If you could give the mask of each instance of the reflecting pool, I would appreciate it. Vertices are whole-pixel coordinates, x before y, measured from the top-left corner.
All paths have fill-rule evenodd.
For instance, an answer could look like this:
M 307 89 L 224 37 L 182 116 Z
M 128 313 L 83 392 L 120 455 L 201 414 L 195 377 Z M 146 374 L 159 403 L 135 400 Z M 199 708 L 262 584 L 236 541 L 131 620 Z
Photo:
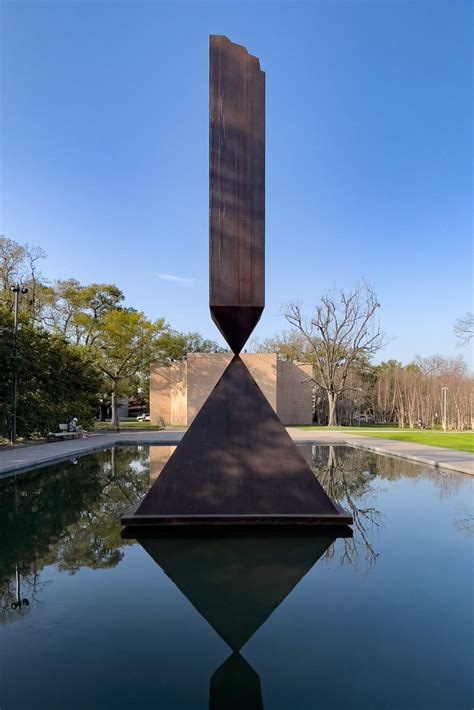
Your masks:
M 0 706 L 1 710 L 94 708 L 227 709 L 462 710 L 472 708 L 473 626 L 472 596 L 473 480 L 462 474 L 450 473 L 341 446 L 305 446 L 300 448 L 327 492 L 354 515 L 353 535 L 268 533 L 217 536 L 167 534 L 159 538 L 128 538 L 121 535 L 120 515 L 147 491 L 172 453 L 172 447 L 129 447 L 112 449 L 0 482 Z

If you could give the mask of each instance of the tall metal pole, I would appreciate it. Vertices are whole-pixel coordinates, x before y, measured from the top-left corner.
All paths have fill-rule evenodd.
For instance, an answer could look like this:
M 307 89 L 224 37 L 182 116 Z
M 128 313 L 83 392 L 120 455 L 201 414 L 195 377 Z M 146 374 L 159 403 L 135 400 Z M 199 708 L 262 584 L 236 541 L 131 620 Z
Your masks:
M 12 414 L 11 437 L 11 444 L 16 446 L 17 410 L 17 339 L 19 315 L 19 304 L 20 294 L 26 294 L 29 290 L 25 287 L 21 288 L 19 284 L 14 285 L 16 286 L 11 286 L 10 290 L 15 293 L 14 316 L 14 325 L 13 376 Z
M 448 389 L 447 385 L 442 387 L 443 399 L 443 431 L 446 432 L 447 428 L 447 395 Z

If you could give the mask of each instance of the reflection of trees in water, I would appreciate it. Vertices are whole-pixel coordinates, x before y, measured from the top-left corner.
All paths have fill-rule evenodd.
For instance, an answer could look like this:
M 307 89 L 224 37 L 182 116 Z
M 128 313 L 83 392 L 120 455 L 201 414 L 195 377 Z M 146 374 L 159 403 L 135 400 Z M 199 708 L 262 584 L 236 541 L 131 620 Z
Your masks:
M 427 467 L 415 462 L 393 458 L 346 446 L 312 446 L 312 466 L 316 475 L 330 497 L 352 512 L 354 520 L 354 537 L 334 544 L 327 552 L 326 558 L 335 558 L 339 543 L 343 545 L 341 563 L 357 564 L 363 551 L 369 568 L 375 564 L 378 554 L 375 549 L 373 538 L 382 522 L 382 514 L 376 507 L 363 505 L 369 496 L 375 498 L 382 489 L 375 486 L 375 479 L 392 481 L 409 478 L 430 481 L 437 490 L 440 498 L 454 496 L 465 482 L 465 477 L 455 472 Z M 467 534 L 474 532 L 474 519 L 468 515 L 460 515 L 454 522 L 455 527 Z
M 380 526 L 381 514 L 374 506 L 361 505 L 362 501 L 370 495 L 375 495 L 377 491 L 372 484 L 377 473 L 372 461 L 368 462 L 362 459 L 358 450 L 340 446 L 313 446 L 312 451 L 312 468 L 321 484 L 331 498 L 350 511 L 353 517 L 353 524 L 354 536 L 350 538 L 344 538 L 339 542 L 342 546 L 341 564 L 350 564 L 354 566 L 360 563 L 361 554 L 364 553 L 365 563 L 369 569 L 374 565 L 378 556 L 372 541 L 374 530 Z M 333 559 L 337 553 L 338 545 L 333 543 L 326 554 L 325 559 Z
M 410 478 L 428 481 L 433 484 L 441 498 L 446 498 L 455 495 L 466 480 L 464 475 L 459 473 L 429 466 L 403 459 L 385 456 L 369 452 L 357 450 L 361 457 L 362 462 L 370 462 L 379 478 L 392 481 Z
M 455 518 L 454 523 L 456 529 L 466 535 L 474 535 L 474 515 L 470 514 L 461 514 Z
M 0 515 L 5 524 L 2 531 L 2 549 L 0 555 L 0 596 L 2 600 L 2 620 L 6 621 L 11 617 L 12 605 L 16 600 L 17 572 L 21 580 L 22 596 L 34 602 L 43 583 L 39 581 L 40 572 L 48 565 L 55 565 L 60 570 L 73 574 L 83 566 L 95 569 L 115 567 L 123 556 L 122 547 L 131 542 L 120 539 L 120 516 L 124 510 L 145 494 L 148 488 L 148 449 L 143 447 L 120 449 L 97 453 L 78 460 L 76 464 L 66 463 L 9 481 L 0 486 Z M 15 619 L 29 610 L 26 605 L 15 610 Z
M 120 515 L 148 491 L 149 457 L 147 447 L 130 447 L 93 454 L 78 460 L 76 464 L 65 463 L 27 475 L 0 482 L 0 519 L 2 523 L 2 546 L 0 554 L 0 624 L 27 614 L 31 606 L 22 605 L 14 609 L 10 608 L 19 596 L 33 602 L 38 598 L 45 583 L 40 574 L 45 566 L 54 565 L 60 570 L 73 574 L 82 567 L 97 569 L 115 567 L 123 556 L 123 546 L 131 543 L 121 538 Z M 432 481 L 441 497 L 453 495 L 466 480 L 462 475 L 439 470 L 343 446 L 314 446 L 312 450 L 312 463 L 315 473 L 330 496 L 353 513 L 354 521 L 354 538 L 340 541 L 325 554 L 334 558 L 342 544 L 341 563 L 360 564 L 363 554 L 368 568 L 375 564 L 377 554 L 374 544 L 374 536 L 381 523 L 381 514 L 374 505 L 366 505 L 369 496 L 376 497 L 379 490 L 374 484 L 376 479 L 395 480 L 406 477 Z M 460 511 L 453 524 L 463 534 L 474 534 L 474 518 Z M 18 594 L 17 572 L 21 590 Z

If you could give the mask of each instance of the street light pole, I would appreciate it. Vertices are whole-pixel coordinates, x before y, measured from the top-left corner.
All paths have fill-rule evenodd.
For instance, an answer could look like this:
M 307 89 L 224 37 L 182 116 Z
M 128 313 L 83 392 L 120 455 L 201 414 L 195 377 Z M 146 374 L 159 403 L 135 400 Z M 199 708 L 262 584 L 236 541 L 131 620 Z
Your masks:
M 443 401 L 443 421 L 442 425 L 443 427 L 443 431 L 446 432 L 447 428 L 447 397 L 448 387 L 443 385 L 442 389 Z
M 12 445 L 16 445 L 17 403 L 17 338 L 19 314 L 19 306 L 20 294 L 24 294 L 28 293 L 28 288 L 16 284 L 15 286 L 11 286 L 10 290 L 15 293 L 14 316 L 14 343 L 13 374 L 13 385 L 12 410 L 11 441 Z

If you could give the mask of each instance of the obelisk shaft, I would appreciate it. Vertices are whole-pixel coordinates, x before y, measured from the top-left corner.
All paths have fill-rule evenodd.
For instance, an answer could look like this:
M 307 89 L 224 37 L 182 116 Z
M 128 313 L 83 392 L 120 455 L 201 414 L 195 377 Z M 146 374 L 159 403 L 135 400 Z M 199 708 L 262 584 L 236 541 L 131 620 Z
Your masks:
M 265 275 L 264 270 L 265 192 L 265 75 L 260 68 L 259 60 L 248 53 L 244 47 L 230 42 L 225 36 L 210 36 L 210 121 L 209 125 L 210 157 L 210 306 L 212 318 L 235 353 L 240 351 L 259 319 L 264 307 Z

